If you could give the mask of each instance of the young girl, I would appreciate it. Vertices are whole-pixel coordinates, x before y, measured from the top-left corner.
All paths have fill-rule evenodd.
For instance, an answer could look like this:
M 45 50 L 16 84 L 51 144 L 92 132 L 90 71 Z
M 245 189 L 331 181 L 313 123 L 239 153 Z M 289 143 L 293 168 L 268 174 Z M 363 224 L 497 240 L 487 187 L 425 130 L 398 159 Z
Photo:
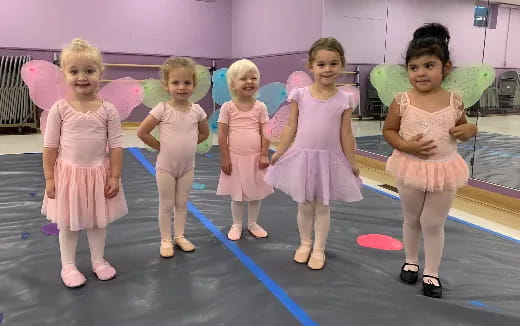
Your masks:
M 218 138 L 221 154 L 221 172 L 216 195 L 231 195 L 231 208 L 233 223 L 228 233 L 228 239 L 235 241 L 241 239 L 242 229 L 243 201 L 248 201 L 248 230 L 255 238 L 264 238 L 269 235 L 257 222 L 261 204 L 261 200 L 273 192 L 273 188 L 264 182 L 265 169 L 269 166 L 268 154 L 269 142 L 262 134 L 263 126 L 268 120 L 268 113 L 265 104 L 255 99 L 255 94 L 259 87 L 260 74 L 255 64 L 249 60 L 244 59 L 234 62 L 227 71 L 227 82 L 233 100 L 222 104 L 218 120 L 219 125 Z
M 86 229 L 91 253 L 92 269 L 99 280 L 109 280 L 115 277 L 116 271 L 104 258 L 106 225 L 127 214 L 128 210 L 120 181 L 123 155 L 122 148 L 122 134 L 119 116 L 113 105 L 98 98 L 97 92 L 103 67 L 100 51 L 81 39 L 76 39 L 61 52 L 61 65 L 69 91 L 67 98 L 57 101 L 49 111 L 44 139 L 43 165 L 46 182 L 42 213 L 58 225 L 62 267 L 61 278 L 66 286 L 72 288 L 84 285 L 86 280 L 76 267 L 75 260 L 78 237 L 78 231 Z M 110 151 L 106 154 L 107 144 Z
M 423 277 L 423 294 L 430 297 L 442 297 L 442 287 L 438 274 L 444 243 L 444 225 L 457 189 L 466 183 L 468 176 L 468 166 L 457 152 L 457 139 L 464 141 L 475 135 L 477 126 L 467 123 L 461 96 L 443 89 L 441 83 L 446 75 L 450 72 L 451 66 L 448 44 L 450 38 L 447 28 L 438 24 L 428 24 L 416 30 L 407 50 L 406 63 L 409 79 L 414 89 L 407 92 L 397 94 L 389 109 L 383 130 L 384 137 L 395 149 L 387 163 L 387 170 L 395 177 L 404 214 L 403 237 L 406 260 L 402 267 L 400 277 L 403 281 L 412 284 L 416 282 L 418 277 L 418 249 L 421 232 L 424 238 L 425 266 Z
M 169 102 L 162 102 L 153 108 L 137 130 L 138 137 L 146 144 L 159 151 L 156 166 L 156 177 L 159 196 L 159 213 L 158 218 L 161 237 L 160 256 L 164 258 L 173 257 L 174 252 L 171 234 L 171 216 L 174 212 L 174 242 L 182 251 L 190 252 L 195 250 L 195 246 L 188 240 L 184 236 L 185 225 L 187 216 L 187 204 L 194 176 L 196 145 L 209 137 L 209 129 L 206 112 L 197 104 L 190 103 L 189 99 L 193 92 L 197 82 L 196 75 L 195 62 L 188 58 L 168 58 L 160 68 L 162 81 L 171 98 Z M 149 133 L 158 125 L 160 137 L 160 142 Z
M 308 67 L 314 75 L 314 82 L 311 86 L 292 90 L 288 98 L 291 103 L 291 111 L 288 124 L 284 130 L 278 150 L 272 157 L 271 166 L 266 176 L 267 182 L 290 195 L 298 204 L 298 212 L 297 219 L 301 243 L 294 256 L 296 263 L 307 263 L 309 268 L 317 270 L 323 268 L 325 263 L 325 248 L 330 225 L 330 200 L 342 200 L 346 202 L 358 201 L 362 199 L 359 171 L 355 161 L 355 142 L 351 128 L 351 102 L 348 95 L 337 90 L 335 83 L 346 64 L 343 47 L 335 38 L 321 38 L 314 43 L 309 52 Z M 315 239 L 311 254 L 313 227 Z

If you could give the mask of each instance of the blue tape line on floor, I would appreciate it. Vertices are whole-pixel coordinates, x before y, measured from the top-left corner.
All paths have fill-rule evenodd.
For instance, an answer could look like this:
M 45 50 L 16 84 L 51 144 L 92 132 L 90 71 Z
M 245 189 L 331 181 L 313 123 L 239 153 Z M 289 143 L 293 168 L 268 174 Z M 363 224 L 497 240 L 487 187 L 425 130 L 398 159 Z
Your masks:
M 264 284 L 264 285 L 286 308 L 302 325 L 319 325 L 312 320 L 298 304 L 292 300 L 282 288 L 278 285 L 248 256 L 235 244 L 231 241 L 205 216 L 190 202 L 188 202 L 188 210 L 218 239 L 222 242 L 224 246 L 232 252 L 255 277 Z M 151 175 L 155 176 L 155 170 L 153 166 L 141 152 L 138 148 L 133 147 L 127 149 Z
M 493 307 L 481 302 L 482 301 L 478 301 L 474 300 L 476 301 L 468 301 L 468 304 L 478 307 L 483 308 L 489 309 L 490 310 L 499 311 L 502 309 L 494 307 Z
M 513 238 L 509 236 L 481 226 L 472 223 L 450 215 L 448 217 L 449 220 L 460 223 L 490 234 L 492 234 L 501 238 L 520 244 L 520 240 Z M 388 197 L 397 200 L 401 199 L 397 196 L 392 194 L 368 185 L 363 184 L 364 187 L 373 191 L 381 194 Z

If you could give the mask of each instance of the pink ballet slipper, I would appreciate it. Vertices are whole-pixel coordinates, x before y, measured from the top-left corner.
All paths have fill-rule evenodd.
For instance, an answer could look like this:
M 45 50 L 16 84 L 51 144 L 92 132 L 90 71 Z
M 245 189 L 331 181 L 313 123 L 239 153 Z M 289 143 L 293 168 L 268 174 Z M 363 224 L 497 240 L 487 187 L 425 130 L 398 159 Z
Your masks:
M 323 268 L 325 264 L 325 256 L 324 252 L 320 251 L 317 251 L 313 250 L 307 265 L 310 269 L 314 270 L 318 270 L 323 269 Z
M 191 242 L 183 236 L 181 236 L 176 238 L 175 239 L 175 243 L 179 248 L 185 252 L 191 252 L 195 250 L 195 247 L 192 242 Z
M 248 230 L 250 234 L 256 238 L 264 238 L 268 237 L 268 233 L 260 226 L 256 223 L 253 223 L 248 225 Z
M 61 272 L 61 278 L 65 286 L 69 287 L 70 288 L 77 288 L 82 286 L 86 283 L 86 279 L 84 275 L 73 265 L 68 265 L 62 269 Z
M 103 259 L 102 259 L 100 260 L 99 260 L 93 264 L 93 271 L 99 280 L 103 281 L 107 281 L 113 279 L 116 275 L 116 271 L 114 267 L 107 261 Z
M 227 235 L 228 239 L 233 241 L 237 241 L 238 240 L 241 238 L 242 230 L 242 229 L 241 225 L 235 224 L 233 224 L 230 229 Z
M 309 246 L 301 245 L 296 251 L 293 259 L 294 259 L 295 262 L 302 264 L 304 264 L 308 262 L 310 254 L 311 254 L 311 247 Z

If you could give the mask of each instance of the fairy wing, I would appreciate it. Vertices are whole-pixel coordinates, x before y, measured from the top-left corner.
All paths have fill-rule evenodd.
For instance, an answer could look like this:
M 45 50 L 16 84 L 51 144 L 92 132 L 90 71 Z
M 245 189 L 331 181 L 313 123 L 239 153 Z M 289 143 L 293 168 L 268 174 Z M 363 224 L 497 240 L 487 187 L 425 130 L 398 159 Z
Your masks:
M 358 88 L 354 86 L 349 85 L 346 85 L 338 87 L 338 91 L 339 90 L 349 95 L 349 108 L 354 109 L 359 106 L 360 100 L 360 93 Z
M 265 137 L 272 142 L 280 142 L 283 129 L 288 124 L 290 112 L 291 111 L 290 104 L 287 104 L 282 106 L 268 122 L 264 124 L 263 131 Z
M 208 92 L 211 86 L 211 75 L 207 67 L 200 65 L 196 65 L 196 78 L 197 82 L 193 93 L 190 98 L 190 101 L 193 103 L 200 101 Z
M 196 152 L 200 154 L 204 154 L 208 152 L 211 148 L 213 144 L 213 140 L 214 134 L 210 133 L 207 139 L 197 145 Z
M 273 82 L 265 85 L 261 87 L 258 91 L 258 100 L 264 102 L 267 107 L 268 113 L 269 115 L 273 115 L 287 99 L 287 94 L 286 87 L 283 83 L 277 82 Z
M 228 88 L 226 76 L 228 68 L 220 68 L 213 73 L 212 80 L 213 84 L 212 93 L 213 100 L 218 104 L 221 105 L 226 102 L 231 100 L 231 96 Z
M 396 93 L 406 91 L 412 88 L 408 78 L 408 74 L 406 70 L 403 66 L 392 64 L 384 64 L 374 67 L 370 74 L 370 80 L 372 84 L 376 89 L 381 100 L 385 105 L 390 106 Z
M 119 114 L 121 120 L 126 120 L 135 107 L 142 103 L 143 99 L 143 91 L 139 82 L 134 79 L 129 77 L 121 78 L 108 83 L 97 94 L 104 100 L 114 105 Z
M 462 96 L 465 108 L 471 107 L 473 105 L 479 100 L 486 89 L 495 81 L 496 75 L 494 68 L 487 64 L 474 64 L 470 65 L 465 65 L 457 68 L 446 77 L 442 84 L 443 88 L 447 90 L 456 92 Z
M 67 96 L 67 89 L 63 74 L 59 67 L 49 62 L 41 60 L 33 60 L 26 63 L 22 66 L 21 73 L 22 78 L 28 87 L 31 100 L 39 107 L 44 110 L 49 110 L 56 101 Z
M 292 89 L 305 87 L 311 85 L 313 81 L 312 80 L 308 74 L 302 71 L 295 71 L 289 75 L 286 85 L 286 91 L 288 95 L 290 93 Z
M 143 90 L 143 99 L 142 103 L 149 108 L 154 108 L 158 103 L 167 101 L 171 98 L 168 93 L 164 87 L 164 84 L 159 79 L 146 79 L 139 82 Z

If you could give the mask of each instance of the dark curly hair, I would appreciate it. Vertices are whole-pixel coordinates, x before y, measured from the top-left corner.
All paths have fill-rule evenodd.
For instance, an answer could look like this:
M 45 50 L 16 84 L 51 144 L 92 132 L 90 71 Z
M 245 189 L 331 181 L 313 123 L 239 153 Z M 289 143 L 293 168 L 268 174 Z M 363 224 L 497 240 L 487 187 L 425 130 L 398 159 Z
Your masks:
M 448 29 L 444 26 L 438 23 L 430 23 L 422 26 L 414 32 L 413 39 L 409 44 L 406 54 L 406 65 L 408 65 L 409 61 L 420 56 L 430 55 L 438 57 L 443 64 L 444 65 L 450 62 L 450 55 L 448 47 L 450 36 Z

